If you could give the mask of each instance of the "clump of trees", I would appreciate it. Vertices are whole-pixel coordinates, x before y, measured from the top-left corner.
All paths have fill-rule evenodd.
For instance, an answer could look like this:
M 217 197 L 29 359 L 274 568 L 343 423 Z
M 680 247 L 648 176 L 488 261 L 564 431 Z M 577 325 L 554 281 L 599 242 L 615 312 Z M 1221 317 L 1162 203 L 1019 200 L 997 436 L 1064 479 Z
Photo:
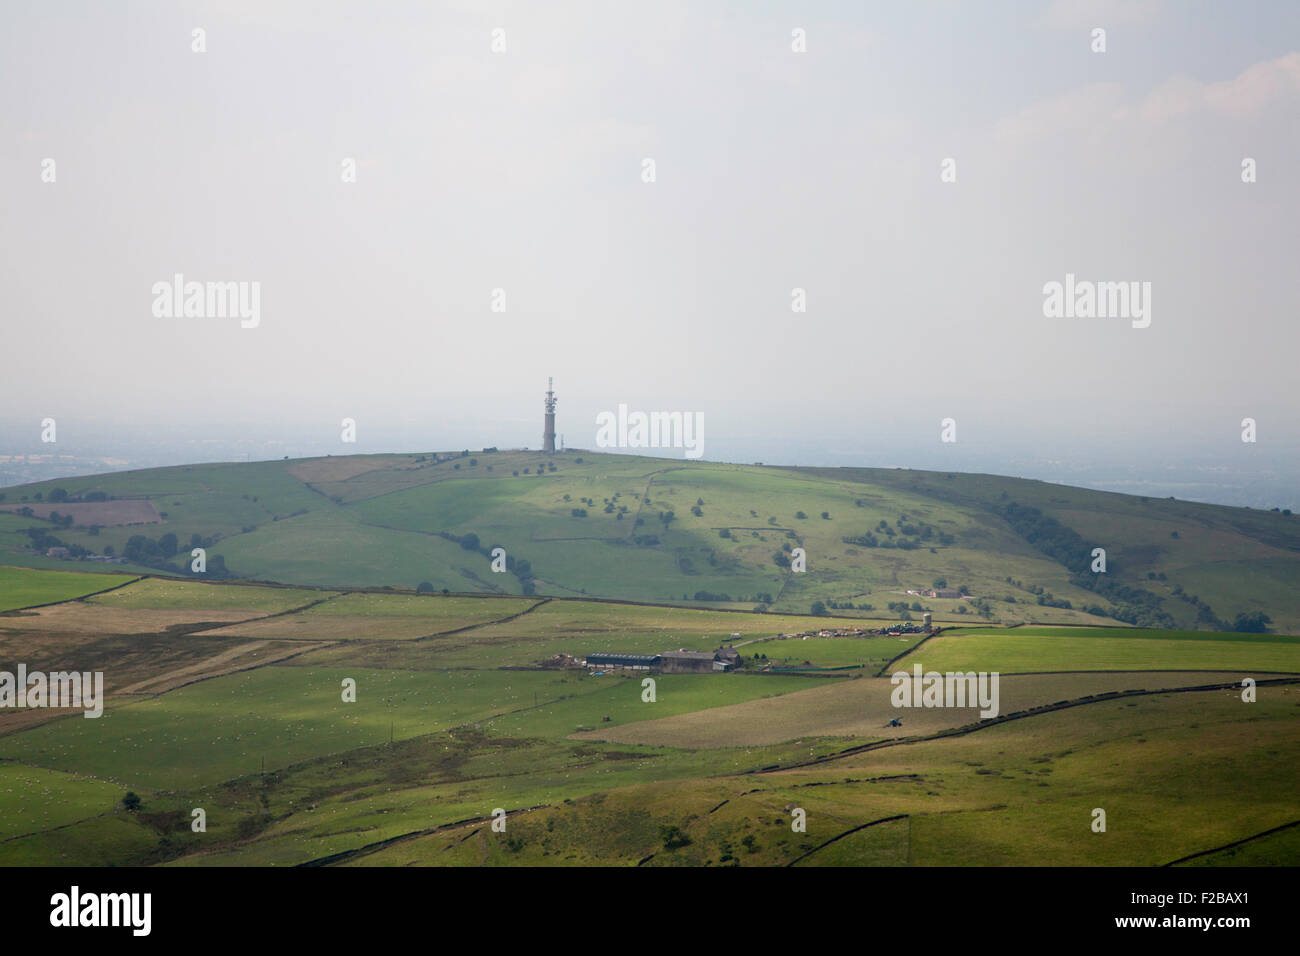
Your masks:
M 1271 618 L 1266 614 L 1260 611 L 1253 612 L 1243 612 L 1236 615 L 1232 627 L 1234 631 L 1246 633 L 1266 633 L 1268 624 L 1272 623 Z
M 506 551 L 506 569 L 519 579 L 522 594 L 530 595 L 535 593 L 536 585 L 530 562 L 522 558 L 517 558 L 500 544 L 496 543 L 483 545 L 477 533 L 469 532 L 460 536 L 447 532 L 439 532 L 440 537 L 458 543 L 464 550 L 477 552 L 490 559 L 493 551 L 498 548 Z M 417 590 L 424 588 L 422 584 Z M 432 584 L 428 587 L 432 591 Z
M 1153 592 L 1121 584 L 1114 576 L 1117 569 L 1113 560 L 1106 574 L 1092 573 L 1091 568 L 1091 545 L 1076 532 L 1038 509 L 1007 500 L 994 506 L 993 510 L 1009 523 L 1014 531 L 1043 553 L 1071 571 L 1070 584 L 1103 596 L 1116 608 L 1108 616 L 1126 623 L 1149 627 L 1174 627 L 1175 621 L 1163 608 L 1163 598 Z M 1068 602 L 1048 603 L 1057 600 L 1049 594 L 1039 593 L 1039 605 L 1069 608 Z

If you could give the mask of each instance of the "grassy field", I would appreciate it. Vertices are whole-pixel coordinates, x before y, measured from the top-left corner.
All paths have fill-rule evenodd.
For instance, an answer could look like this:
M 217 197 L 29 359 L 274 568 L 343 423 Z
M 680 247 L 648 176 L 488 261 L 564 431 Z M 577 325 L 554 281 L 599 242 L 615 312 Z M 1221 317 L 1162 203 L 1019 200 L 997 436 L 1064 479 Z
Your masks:
M 960 671 L 997 669 L 1004 673 L 1056 671 L 1221 670 L 1240 669 L 1245 677 L 1253 673 L 1300 673 L 1300 637 L 1127 629 L 1019 628 L 1009 631 L 984 630 L 971 633 L 945 633 L 925 643 L 918 651 L 898 662 L 898 668 L 909 669 L 919 662 L 926 670 Z
M 5 762 L 0 764 L 0 843 L 25 834 L 61 827 L 109 810 L 121 796 L 121 790 L 107 781 L 91 779 L 40 768 Z
M 809 678 L 727 678 L 731 675 L 662 676 L 658 703 L 642 704 L 639 683 L 612 677 L 607 680 L 562 673 L 474 670 L 422 672 L 272 666 L 202 682 L 150 700 L 111 707 L 101 719 L 67 718 L 6 738 L 5 753 L 15 759 L 56 769 L 86 773 L 151 789 L 175 789 L 213 783 L 266 767 L 273 771 L 313 757 L 378 744 L 390 738 L 405 739 L 495 718 L 508 733 L 532 736 L 563 735 L 612 715 L 614 721 L 634 720 L 653 707 L 655 713 L 672 714 L 802 687 Z M 357 702 L 342 702 L 341 681 L 349 677 L 357 682 Z
M 68 600 L 118 586 L 133 579 L 132 575 L 66 572 L 42 572 L 25 568 L 0 566 L 0 611 L 5 611 Z
M 33 502 L 57 489 L 146 500 L 163 519 L 156 524 L 57 529 L 39 519 L 0 515 L 0 561 L 43 567 L 61 563 L 25 549 L 27 528 L 39 525 L 66 543 L 100 551 L 110 545 L 121 555 L 132 535 L 202 537 L 234 575 L 301 585 L 414 587 L 422 581 L 453 592 L 522 593 L 520 577 L 490 572 L 488 558 L 445 537 L 475 534 L 483 546 L 499 545 L 528 566 L 538 594 L 751 608 L 761 603 L 778 612 L 808 613 L 815 602 L 852 606 L 844 612 L 881 620 L 898 617 L 890 603 L 920 604 L 944 622 L 1103 624 L 1083 607 L 1166 628 L 1202 629 L 1250 613 L 1268 614 L 1275 632 L 1300 631 L 1300 516 L 1104 493 L 1020 479 L 904 470 L 772 468 L 598 454 L 478 453 L 434 463 L 428 455 L 384 455 L 190 466 L 75 478 L 5 489 L 7 503 Z M 1043 516 L 1109 551 L 1108 583 L 1144 593 L 1136 604 L 1080 586 L 1068 568 L 1019 533 L 1000 513 L 1008 502 L 1042 510 Z M 909 596 L 939 579 L 982 601 Z M 799 546 L 807 553 L 808 573 L 791 573 L 787 550 Z M 185 547 L 168 565 L 179 571 Z
M 91 603 L 107 607 L 137 610 L 229 610 L 248 611 L 249 615 L 281 613 L 332 596 L 330 592 L 284 588 L 261 587 L 156 578 L 148 578 L 111 592 L 90 598 Z
M 1276 759 L 1294 759 L 1300 749 L 1300 731 L 1293 716 L 1298 700 L 1294 687 L 1246 712 L 1233 694 L 1176 694 L 1105 703 L 1004 724 L 964 736 L 894 746 L 797 770 L 636 785 L 550 805 L 510 818 L 504 836 L 479 823 L 421 835 L 343 862 L 359 865 L 788 865 L 1039 865 L 1052 860 L 1071 865 L 1154 865 L 1252 835 L 1296 817 L 1290 780 L 1268 770 Z M 1294 862 L 1286 836 L 1261 844 L 1255 857 L 1262 863 Z M 1092 832 L 1092 809 L 1107 810 L 1107 832 Z M 806 811 L 807 833 L 791 831 L 792 808 Z M 864 824 L 893 817 L 901 819 L 858 830 Z M 664 837 L 670 826 L 689 842 Z
M 749 701 L 705 712 L 694 711 L 675 716 L 656 716 L 625 725 L 609 724 L 576 735 L 578 739 L 601 740 L 617 743 L 697 749 L 769 745 L 801 738 L 839 738 L 842 747 L 868 740 L 924 736 L 981 722 L 979 707 L 920 708 L 900 711 L 891 704 L 892 684 L 886 677 L 818 683 L 774 700 Z M 1010 714 L 1063 701 L 1120 691 L 1143 690 L 1236 683 L 1236 674 L 1211 672 L 1185 673 L 1144 672 L 1121 674 L 1059 674 L 1006 676 L 999 680 L 999 714 Z M 890 718 L 901 718 L 902 727 L 889 727 Z
M 101 719 L 42 709 L 0 710 L 0 865 L 88 862 L 99 865 L 896 865 L 1156 865 L 1296 865 L 1296 821 L 1293 768 L 1300 757 L 1300 681 L 1263 684 L 1248 704 L 1237 685 L 1243 676 L 1300 675 L 1300 532 L 1292 516 L 1106 494 L 1016 479 L 893 470 L 765 468 L 606 455 L 514 453 L 382 455 L 157 469 L 6 489 L 8 502 L 97 491 L 150 506 L 158 523 L 41 529 L 82 548 L 123 550 L 133 535 L 204 537 L 235 577 L 225 581 L 156 576 L 133 580 L 23 550 L 37 518 L 0 514 L 0 561 L 0 627 L 0 666 L 103 671 L 109 699 Z M 984 722 L 969 708 L 894 709 L 885 670 L 909 670 L 1000 672 L 1002 722 Z M 643 700 L 643 673 L 553 667 L 555 656 L 713 649 L 735 643 L 748 666 L 742 673 L 655 675 L 655 701 Z M 1005 501 L 1042 510 L 1042 526 L 1108 547 L 1114 603 L 1029 540 L 1005 516 Z M 939 636 L 782 638 L 778 635 L 918 618 L 925 609 L 946 626 Z M 1269 634 L 1215 630 L 1239 613 L 1269 614 Z M 498 544 L 532 573 L 494 574 L 482 549 Z M 942 579 L 973 597 L 948 600 L 909 594 Z M 786 547 L 807 550 L 808 573 L 790 572 Z M 1161 627 L 1131 627 L 1134 606 L 1165 621 Z M 209 832 L 191 832 L 189 811 L 207 808 Z M 496 807 L 509 811 L 504 835 L 484 824 Z M 1096 807 L 1107 810 L 1106 834 L 1089 829 Z M 792 810 L 807 811 L 807 833 L 790 829 Z M 144 800 L 137 813 L 121 807 L 127 789 Z M 344 679 L 357 681 L 356 703 L 342 700 Z

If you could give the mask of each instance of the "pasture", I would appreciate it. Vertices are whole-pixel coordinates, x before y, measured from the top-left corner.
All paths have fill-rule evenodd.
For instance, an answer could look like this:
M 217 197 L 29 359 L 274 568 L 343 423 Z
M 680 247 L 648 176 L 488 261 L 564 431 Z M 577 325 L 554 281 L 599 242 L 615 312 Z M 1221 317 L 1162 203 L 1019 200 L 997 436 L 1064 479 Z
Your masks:
M 925 669 L 942 671 L 999 670 L 1004 673 L 1067 671 L 1222 670 L 1241 669 L 1243 677 L 1258 673 L 1300 673 L 1300 637 L 1133 629 L 1019 628 L 1009 631 L 984 630 L 970 633 L 944 633 L 925 643 L 919 650 L 898 662 L 898 667 L 906 669 L 919 662 Z
M 69 600 L 115 587 L 131 580 L 135 575 L 32 570 L 28 568 L 0 566 L 0 612 Z

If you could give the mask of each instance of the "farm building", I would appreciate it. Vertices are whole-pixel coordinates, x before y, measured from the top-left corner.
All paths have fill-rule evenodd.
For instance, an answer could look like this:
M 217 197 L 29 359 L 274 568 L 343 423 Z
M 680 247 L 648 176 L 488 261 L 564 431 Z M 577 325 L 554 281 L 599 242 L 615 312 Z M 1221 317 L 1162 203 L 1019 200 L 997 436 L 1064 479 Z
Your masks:
M 725 646 L 720 648 L 716 651 L 714 656 L 715 660 L 724 663 L 730 668 L 734 668 L 741 666 L 743 659 L 738 651 L 732 646 Z
M 667 673 L 708 673 L 733 670 L 743 666 L 743 657 L 733 647 L 725 646 L 714 652 L 698 652 L 681 649 L 656 655 L 648 655 L 602 652 L 587 654 L 586 667 L 608 669 L 655 669 Z
M 589 667 L 620 668 L 648 669 L 660 665 L 661 655 L 642 655 L 598 652 L 587 655 L 586 662 Z
M 962 597 L 961 590 L 946 588 L 939 589 L 931 589 L 924 592 L 925 596 L 935 598 L 943 598 L 958 599 Z
M 714 669 L 715 654 L 711 652 L 698 652 L 683 650 L 663 652 L 660 656 L 660 667 L 664 673 L 711 673 Z

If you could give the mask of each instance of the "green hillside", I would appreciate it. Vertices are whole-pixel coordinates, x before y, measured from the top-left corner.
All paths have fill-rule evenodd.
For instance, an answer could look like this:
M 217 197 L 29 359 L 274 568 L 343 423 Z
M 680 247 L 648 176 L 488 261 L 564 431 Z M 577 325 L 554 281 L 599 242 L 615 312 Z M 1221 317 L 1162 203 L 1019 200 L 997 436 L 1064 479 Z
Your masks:
M 1300 750 L 1300 637 L 1123 628 L 953 626 L 934 636 L 874 634 L 804 637 L 833 619 L 589 600 L 359 591 L 6 568 L 2 579 L 15 594 L 67 600 L 0 613 L 0 669 L 99 671 L 104 677 L 104 714 L 93 720 L 63 708 L 0 708 L 0 865 L 394 865 L 417 864 L 786 865 L 1154 864 L 1181 861 L 1295 865 L 1293 765 Z M 889 673 L 915 666 L 1002 672 L 999 717 L 987 722 L 963 706 L 897 710 Z M 563 665 L 556 655 L 714 648 L 731 640 L 747 661 L 739 673 L 654 674 L 654 694 L 645 696 L 645 672 Z M 509 811 L 509 831 L 496 834 L 482 824 L 495 807 Z M 1102 840 L 1088 826 L 1097 805 L 1110 813 L 1111 828 Z M 807 833 L 791 829 L 793 807 L 807 810 Z M 195 807 L 206 811 L 207 830 L 190 828 Z
M 893 469 L 772 468 L 569 451 L 361 456 L 184 466 L 59 480 L 3 489 L 0 518 L 0 563 L 63 569 L 188 573 L 191 545 L 207 548 L 210 578 L 226 576 L 307 586 L 430 587 L 437 591 L 587 597 L 807 614 L 819 605 L 836 614 L 891 620 L 931 611 L 936 621 L 1135 625 L 1191 630 L 1300 631 L 1300 516 L 1099 492 L 1022 479 Z M 128 559 L 124 563 L 96 564 L 47 556 L 51 545 Z M 915 593 L 941 580 L 969 596 L 931 599 Z M 508 571 L 493 573 L 490 554 L 497 545 L 506 551 Z M 1106 549 L 1106 574 L 1091 571 L 1093 548 Z M 807 573 L 790 570 L 791 551 L 805 549 Z

